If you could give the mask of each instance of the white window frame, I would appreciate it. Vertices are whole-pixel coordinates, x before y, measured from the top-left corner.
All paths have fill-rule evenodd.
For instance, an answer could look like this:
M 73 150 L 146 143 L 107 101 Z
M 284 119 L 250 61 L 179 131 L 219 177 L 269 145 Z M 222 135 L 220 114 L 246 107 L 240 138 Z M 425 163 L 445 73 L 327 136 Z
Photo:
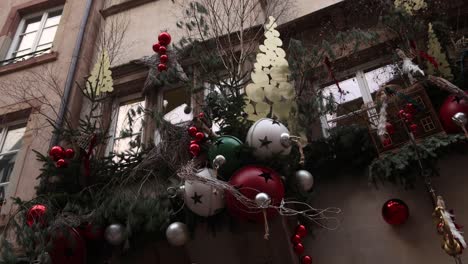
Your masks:
M 366 109 L 360 109 L 334 118 L 328 121 L 325 115 L 320 116 L 320 121 L 322 129 L 322 135 L 326 138 L 330 136 L 329 131 L 330 128 L 329 123 L 336 122 L 347 117 L 367 111 L 367 114 L 370 120 L 372 120 L 371 127 L 375 129 L 378 119 L 378 115 L 367 80 L 366 81 L 365 73 L 385 66 L 392 65 L 392 63 L 387 63 L 377 67 L 369 67 L 364 71 L 364 67 L 358 70 L 354 70 L 354 74 L 348 75 L 350 79 L 351 78 L 356 78 L 357 83 L 361 96 L 357 98 L 362 98 Z
M 4 145 L 6 140 L 7 132 L 8 132 L 10 127 L 13 127 L 19 125 L 24 125 L 25 128 L 27 128 L 27 119 L 20 119 L 15 121 L 0 125 L 0 150 L 2 149 Z M 0 182 L 0 187 L 3 187 L 5 196 L 8 194 L 7 186 L 11 183 L 11 174 L 8 182 Z M 20 152 L 21 148 L 19 148 L 19 149 L 6 152 L 0 152 L 0 157 L 7 155 L 13 154 L 17 154 Z M 3 201 L 0 200 L 1 204 L 2 203 L 6 202 L 7 197 L 4 197 Z M 13 166 L 16 166 L 16 156 L 15 159 L 15 165 Z M 24 136 L 23 134 L 23 138 L 24 140 Z
M 115 142 L 116 139 L 120 139 L 120 137 L 116 136 L 117 130 L 116 132 L 119 109 L 120 107 L 128 102 L 141 99 L 141 102 L 145 102 L 145 107 L 148 101 L 146 99 L 146 98 L 141 96 L 141 94 L 137 93 L 115 99 L 112 106 L 111 118 L 111 122 L 109 132 L 109 137 L 106 149 L 106 153 L 109 154 L 114 151 L 113 150 Z M 137 133 L 131 134 L 133 135 L 131 136 L 136 135 L 141 133 L 141 137 L 143 140 L 144 136 L 144 129 L 142 129 L 142 131 Z
M 31 53 L 35 53 L 40 39 L 45 28 L 45 24 L 50 13 L 56 12 L 57 11 L 62 10 L 62 16 L 63 14 L 63 6 L 64 5 L 60 6 L 41 11 L 31 14 L 22 17 L 8 51 L 5 60 L 14 59 L 13 54 L 17 49 L 19 44 L 20 36 L 23 32 L 27 20 L 32 18 L 42 16 L 36 37 L 31 48 Z M 59 23 L 57 26 L 61 25 Z M 54 38 L 55 41 L 55 35 Z

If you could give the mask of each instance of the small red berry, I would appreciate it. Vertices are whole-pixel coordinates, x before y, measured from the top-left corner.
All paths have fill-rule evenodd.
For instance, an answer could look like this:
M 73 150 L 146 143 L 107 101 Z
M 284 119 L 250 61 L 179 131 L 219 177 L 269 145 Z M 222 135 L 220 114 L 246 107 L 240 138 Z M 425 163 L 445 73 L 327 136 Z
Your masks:
M 160 62 L 164 64 L 168 62 L 168 57 L 165 53 L 164 55 L 161 55 L 160 58 Z
M 304 252 L 304 247 L 302 243 L 297 243 L 299 244 L 294 245 L 294 250 L 297 255 L 302 255 Z
M 296 228 L 296 234 L 300 236 L 302 238 L 304 238 L 307 234 L 307 230 L 305 226 L 303 225 L 298 225 Z
M 167 69 L 167 68 L 166 64 L 160 63 L 158 66 L 158 71 L 160 72 L 168 70 Z
M 163 55 L 166 54 L 167 50 L 167 48 L 163 46 L 160 46 L 159 50 L 159 54 Z
M 57 160 L 56 165 L 57 168 L 63 168 L 67 167 L 68 164 L 66 160 L 62 159 L 58 159 L 60 160 Z
M 291 239 L 291 240 L 294 245 L 302 242 L 302 240 L 300 236 L 296 234 L 297 235 L 294 235 Z
M 167 32 L 163 32 L 159 34 L 158 39 L 161 44 L 161 45 L 166 46 L 170 44 L 171 40 L 171 35 Z
M 203 140 L 205 136 L 204 133 L 200 132 L 197 132 L 195 136 L 196 140 L 199 141 Z
M 154 52 L 158 53 L 161 46 L 160 43 L 156 43 L 154 44 L 153 44 L 152 48 Z
M 312 264 L 312 258 L 310 256 L 306 255 L 307 256 L 303 256 L 301 260 L 301 264 Z
M 197 132 L 198 132 L 198 130 L 195 126 L 191 126 L 190 128 L 189 126 L 188 132 L 190 136 L 195 137 Z
M 69 148 L 65 150 L 65 155 L 64 153 L 65 158 L 69 159 L 73 159 L 75 155 L 75 153 L 74 149 L 70 148 Z

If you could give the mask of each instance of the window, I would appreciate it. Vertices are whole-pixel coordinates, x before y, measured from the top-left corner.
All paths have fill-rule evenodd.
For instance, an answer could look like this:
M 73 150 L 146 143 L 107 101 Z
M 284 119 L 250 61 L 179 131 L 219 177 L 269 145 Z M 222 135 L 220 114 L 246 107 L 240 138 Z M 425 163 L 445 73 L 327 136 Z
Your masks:
M 23 138 L 26 128 L 25 123 L 20 123 L 12 125 L 0 127 L 0 200 L 5 201 L 6 189 L 9 183 L 11 174 L 15 163 L 15 159 L 17 154 L 22 146 Z
M 422 119 L 421 118 L 421 123 L 425 132 L 428 132 L 435 129 L 436 128 L 434 123 L 431 117 L 429 116 Z
M 145 105 L 145 101 L 142 99 L 135 99 L 122 102 L 116 108 L 116 109 L 111 127 L 111 136 L 108 147 L 108 152 L 112 152 L 118 154 L 122 154 L 128 151 L 138 151 L 142 136 L 143 121 Z
M 24 17 L 19 24 L 17 31 L 13 40 L 6 58 L 9 63 L 27 59 L 36 55 L 50 51 L 62 14 L 62 7 L 48 10 L 44 12 L 31 15 Z
M 362 71 L 357 71 L 354 75 L 347 79 L 340 81 L 339 83 L 341 90 L 341 92 L 335 84 L 323 88 L 322 92 L 325 97 L 331 97 L 336 105 L 336 112 L 333 114 L 328 114 L 321 117 L 322 128 L 324 136 L 328 136 L 328 129 L 335 127 L 339 122 L 352 115 L 364 112 L 362 109 L 363 104 L 370 106 L 373 106 L 373 99 L 372 94 L 378 90 L 380 86 L 388 82 L 394 77 L 396 68 L 394 65 L 387 65 L 382 67 L 372 70 L 366 72 Z M 368 117 L 373 119 L 378 118 L 378 115 L 376 109 L 367 110 Z M 323 104 L 330 103 L 326 99 Z

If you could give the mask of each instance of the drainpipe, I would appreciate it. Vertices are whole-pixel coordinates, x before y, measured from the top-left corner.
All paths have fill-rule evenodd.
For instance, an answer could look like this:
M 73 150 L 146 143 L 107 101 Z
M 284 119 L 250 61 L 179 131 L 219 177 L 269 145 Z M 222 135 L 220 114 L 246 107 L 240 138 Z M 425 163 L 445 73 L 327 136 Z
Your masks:
M 81 22 L 79 30 L 77 39 L 75 44 L 69 70 L 67 74 L 67 77 L 64 89 L 64 92 L 61 103 L 60 108 L 56 122 L 56 126 L 60 129 L 63 125 L 65 115 L 68 107 L 70 96 L 71 91 L 73 86 L 74 76 L 76 71 L 78 59 L 83 41 L 86 27 L 90 14 L 93 0 L 87 0 L 85 8 L 85 12 Z M 59 135 L 54 133 L 50 143 L 50 147 L 59 144 Z

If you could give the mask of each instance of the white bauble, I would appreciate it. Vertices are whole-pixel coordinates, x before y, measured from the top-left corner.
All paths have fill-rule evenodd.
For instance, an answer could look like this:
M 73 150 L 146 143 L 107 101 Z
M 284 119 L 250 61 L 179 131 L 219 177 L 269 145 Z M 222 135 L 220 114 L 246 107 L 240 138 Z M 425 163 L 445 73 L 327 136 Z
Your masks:
M 255 122 L 251 127 L 248 132 L 246 141 L 248 145 L 254 149 L 254 156 L 260 159 L 266 159 L 276 154 L 287 155 L 291 152 L 291 145 L 285 145 L 281 144 L 281 136 L 284 132 L 289 134 L 289 130 L 282 124 L 276 120 L 268 118 L 262 118 Z
M 196 214 L 204 217 L 211 216 L 219 212 L 223 208 L 225 207 L 224 196 L 224 191 L 221 189 L 217 189 L 206 184 L 205 183 L 188 180 L 185 183 L 185 203 L 189 208 L 192 211 Z M 196 173 L 198 176 L 206 178 L 215 178 L 215 171 L 211 169 L 205 168 Z

